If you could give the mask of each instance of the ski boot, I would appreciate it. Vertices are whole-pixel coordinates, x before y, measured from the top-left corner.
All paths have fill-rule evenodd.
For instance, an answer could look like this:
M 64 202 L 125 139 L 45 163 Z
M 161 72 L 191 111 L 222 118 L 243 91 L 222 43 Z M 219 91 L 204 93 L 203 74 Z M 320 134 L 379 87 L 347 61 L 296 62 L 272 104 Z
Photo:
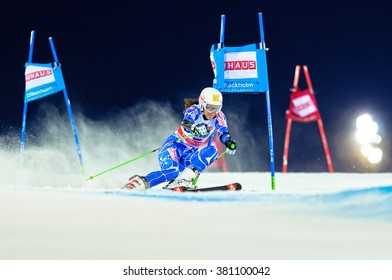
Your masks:
M 123 189 L 134 190 L 145 190 L 149 188 L 149 183 L 144 176 L 135 175 L 131 177 L 128 182 L 124 185 Z
M 185 189 L 193 188 L 197 188 L 197 186 L 193 183 L 195 179 L 199 177 L 200 173 L 195 167 L 190 166 L 186 168 L 185 168 L 182 173 L 181 172 L 177 178 L 176 178 L 165 187 L 174 189 L 179 192 L 182 192 L 184 188 Z

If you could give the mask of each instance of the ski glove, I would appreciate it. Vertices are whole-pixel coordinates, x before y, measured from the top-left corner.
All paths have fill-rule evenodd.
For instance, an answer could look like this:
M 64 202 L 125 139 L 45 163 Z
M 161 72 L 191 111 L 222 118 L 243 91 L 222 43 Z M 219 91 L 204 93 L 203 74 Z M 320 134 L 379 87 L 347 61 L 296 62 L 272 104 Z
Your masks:
M 191 127 L 192 132 L 197 136 L 202 138 L 206 138 L 209 134 L 209 128 L 206 124 L 202 123 L 203 124 L 193 124 Z
M 224 143 L 226 147 L 226 153 L 231 154 L 229 155 L 234 155 L 237 149 L 236 141 L 234 140 L 230 137 L 229 136 L 226 140 L 226 142 Z

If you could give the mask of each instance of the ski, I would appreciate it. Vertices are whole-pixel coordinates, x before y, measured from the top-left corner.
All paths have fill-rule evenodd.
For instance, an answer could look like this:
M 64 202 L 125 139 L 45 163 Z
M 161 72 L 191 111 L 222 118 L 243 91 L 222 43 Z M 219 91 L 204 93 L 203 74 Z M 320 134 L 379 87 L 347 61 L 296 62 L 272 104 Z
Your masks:
M 217 186 L 201 188 L 188 188 L 180 186 L 172 188 L 162 188 L 165 189 L 177 192 L 200 192 L 219 191 L 238 191 L 242 189 L 242 187 L 240 183 L 232 183 L 230 184 Z

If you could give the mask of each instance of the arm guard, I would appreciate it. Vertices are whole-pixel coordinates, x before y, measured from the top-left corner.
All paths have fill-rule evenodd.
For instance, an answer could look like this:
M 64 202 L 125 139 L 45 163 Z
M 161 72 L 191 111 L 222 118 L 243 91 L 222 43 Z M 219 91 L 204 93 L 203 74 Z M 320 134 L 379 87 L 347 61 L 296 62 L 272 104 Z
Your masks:
M 186 130 L 188 132 L 193 132 L 192 129 L 192 127 L 193 123 L 187 120 L 183 120 L 181 123 L 181 124 L 185 131 Z
M 222 143 L 225 144 L 228 138 L 231 138 L 230 134 L 228 133 L 230 132 L 223 132 L 220 136 L 219 138 Z

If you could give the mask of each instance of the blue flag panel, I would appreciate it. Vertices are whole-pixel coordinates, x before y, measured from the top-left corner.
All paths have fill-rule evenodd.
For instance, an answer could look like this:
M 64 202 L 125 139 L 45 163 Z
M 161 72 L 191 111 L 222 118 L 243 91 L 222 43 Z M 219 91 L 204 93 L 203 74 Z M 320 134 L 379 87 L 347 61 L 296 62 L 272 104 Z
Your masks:
M 25 97 L 24 101 L 25 103 L 39 99 L 49 95 L 54 94 L 60 91 L 64 90 L 65 86 L 61 69 L 62 68 L 52 63 L 45 64 L 31 63 L 27 62 L 25 66 L 25 83 L 26 81 Z
M 219 47 L 221 44 L 214 44 L 211 49 L 210 57 L 214 74 L 213 87 L 225 93 L 259 93 L 269 91 L 267 64 L 266 59 L 266 49 L 259 47 L 263 44 L 256 43 L 248 45 L 236 47 Z

